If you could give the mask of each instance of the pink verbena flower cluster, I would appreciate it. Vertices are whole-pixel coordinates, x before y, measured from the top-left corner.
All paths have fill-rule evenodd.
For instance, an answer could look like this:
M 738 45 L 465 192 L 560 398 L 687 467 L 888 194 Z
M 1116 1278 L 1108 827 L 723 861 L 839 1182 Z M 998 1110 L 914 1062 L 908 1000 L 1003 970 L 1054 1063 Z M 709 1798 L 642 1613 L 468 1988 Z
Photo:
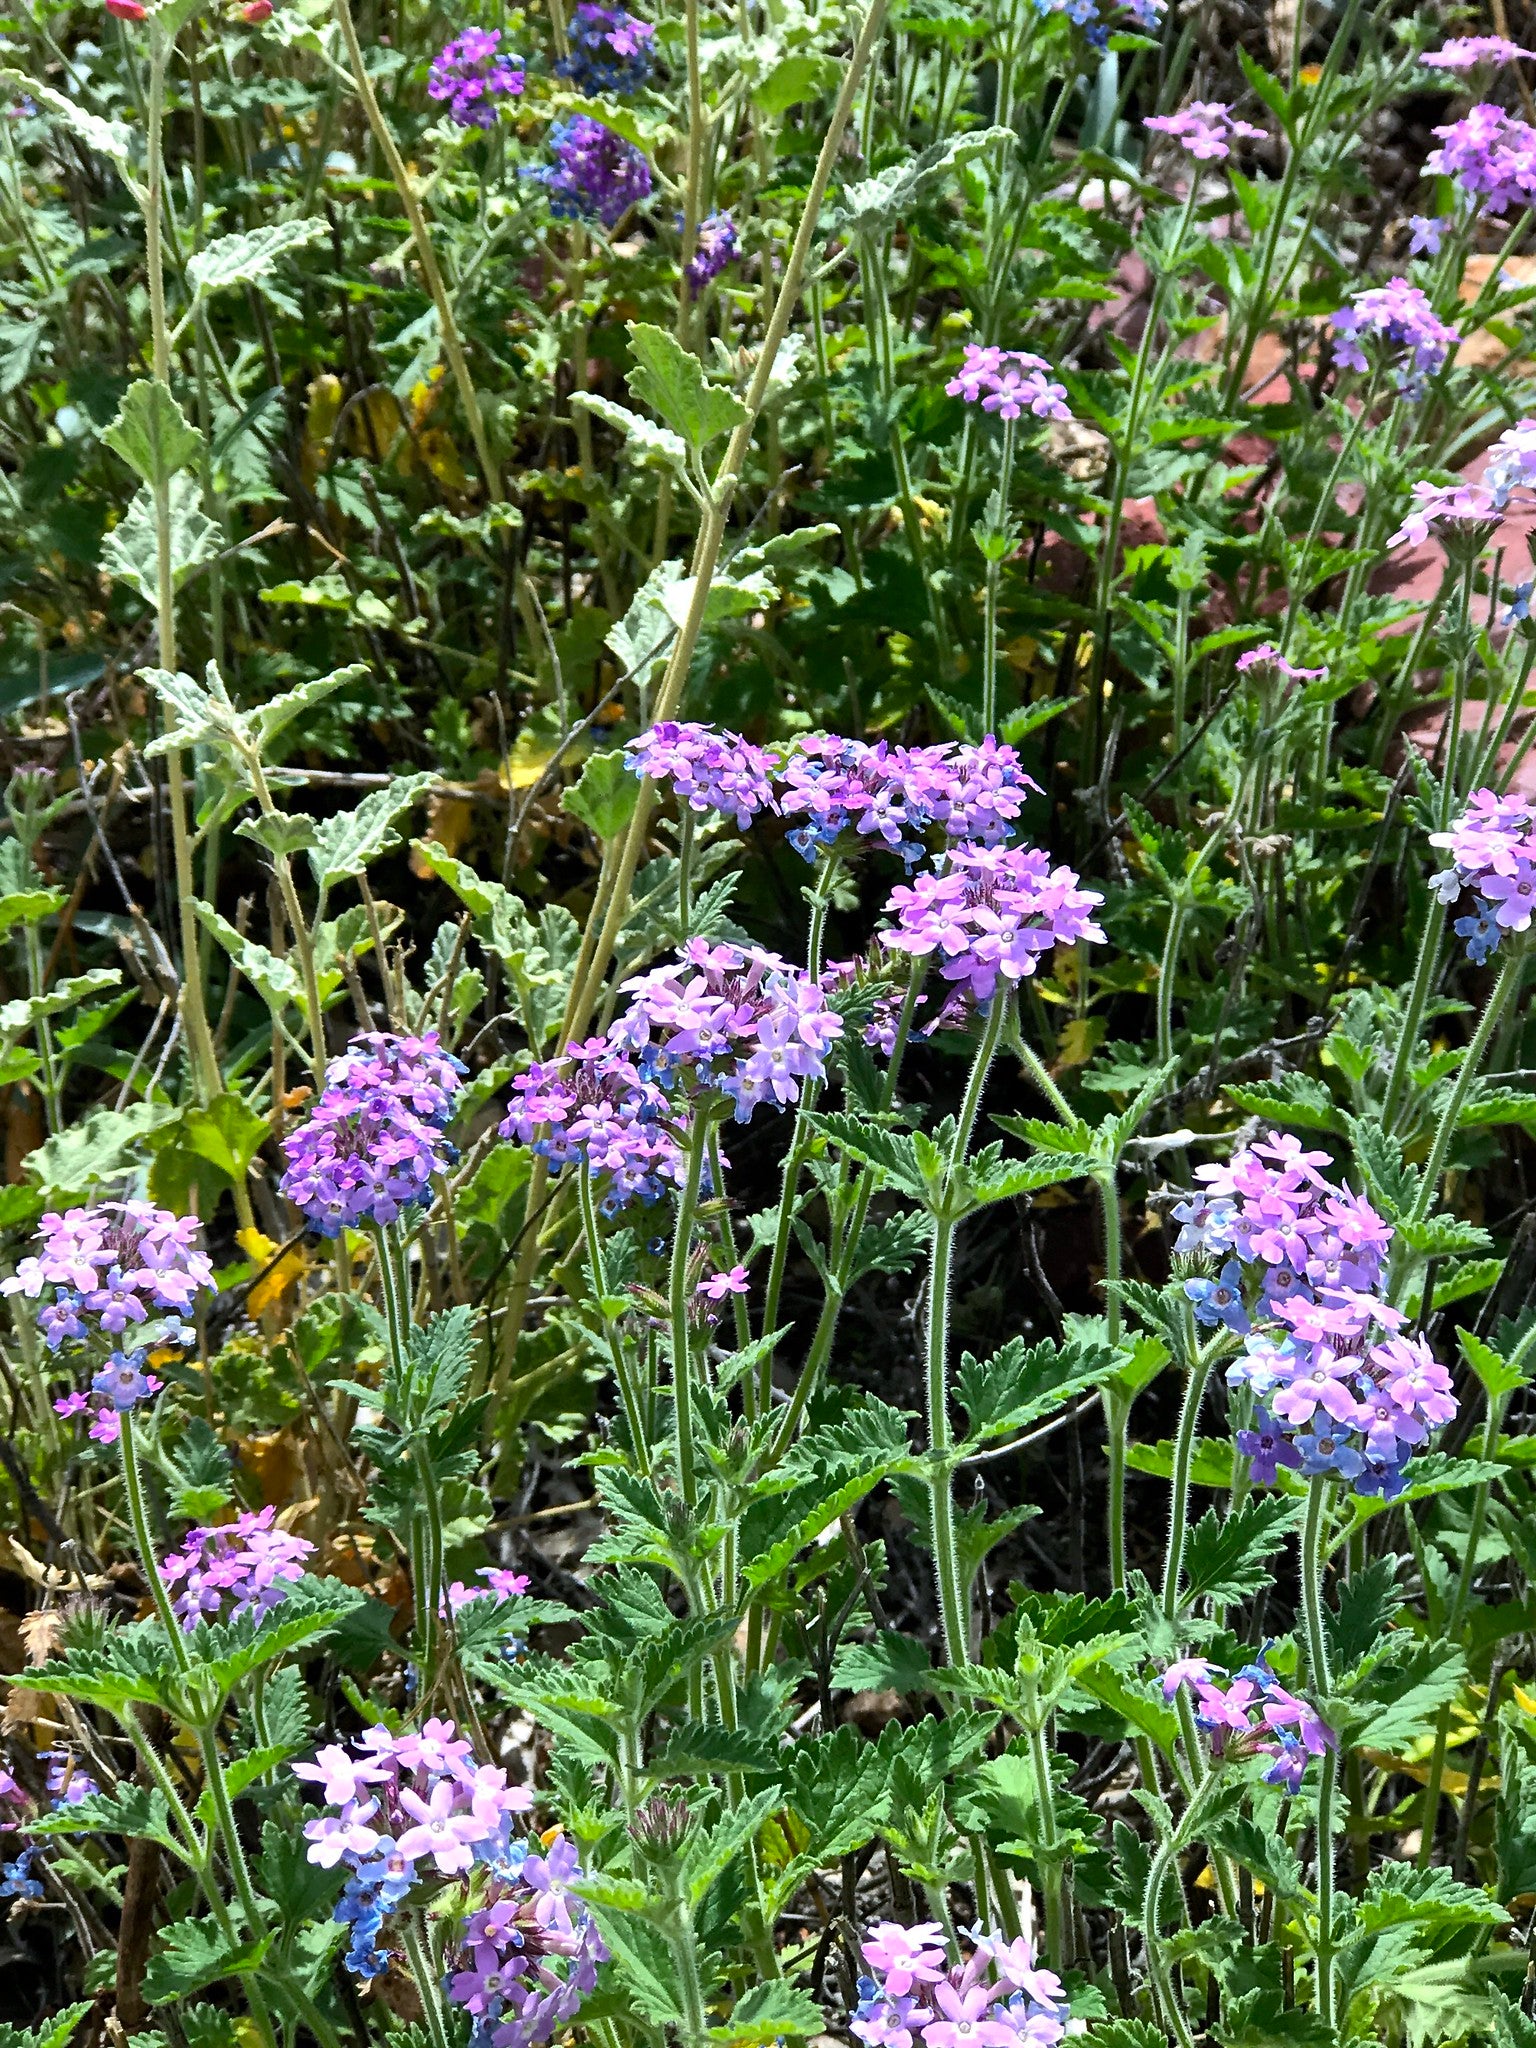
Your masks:
M 521 1597 L 527 1593 L 529 1586 L 528 1576 L 502 1567 L 483 1567 L 477 1573 L 477 1577 L 485 1583 L 473 1586 L 456 1580 L 447 1587 L 440 1611 L 453 1616 L 474 1603 L 486 1600 L 505 1600 Z
M 677 1133 L 681 1115 L 657 1081 L 643 1076 L 632 1060 L 607 1037 L 570 1045 L 562 1059 L 536 1063 L 512 1081 L 513 1100 L 498 1135 L 530 1147 L 557 1169 L 581 1163 L 607 1183 L 602 1207 L 609 1214 L 635 1200 L 652 1202 L 681 1175 L 682 1153 Z
M 663 721 L 652 726 L 625 746 L 627 764 L 634 773 L 648 780 L 670 783 L 676 793 L 696 813 L 714 809 L 733 819 L 739 829 L 745 830 L 760 812 L 777 810 L 771 783 L 774 757 L 737 734 L 700 724 Z
M 964 1964 L 952 1964 L 942 1927 L 932 1921 L 907 1928 L 896 1922 L 875 1923 L 860 1950 L 869 1972 L 858 1983 L 859 2002 L 849 2024 L 852 2034 L 869 2048 L 1033 2048 L 1053 2048 L 1078 2027 L 1071 2020 L 1064 1987 L 1055 1972 L 1037 1966 L 1031 1946 L 1022 1936 L 1009 1941 L 978 1928 L 967 1931 L 973 1950 Z
M 212 1266 L 198 1242 L 201 1227 L 196 1217 L 179 1218 L 144 1201 L 111 1201 L 43 1215 L 39 1225 L 40 1251 L 21 1260 L 14 1275 L 0 1282 L 0 1294 L 18 1294 L 41 1303 L 37 1322 L 51 1352 L 67 1344 L 118 1338 L 130 1329 L 152 1331 L 161 1340 L 188 1340 L 180 1318 L 190 1313 L 200 1292 L 214 1289 Z
M 161 1391 L 164 1383 L 148 1366 L 148 1352 L 141 1347 L 130 1351 L 114 1351 L 100 1371 L 93 1377 L 89 1392 L 73 1390 L 53 1402 L 54 1411 L 62 1417 L 89 1416 L 88 1437 L 107 1446 L 120 1441 L 122 1417 Z
M 1292 680 L 1303 681 L 1325 678 L 1329 672 L 1326 666 L 1311 668 L 1296 666 L 1284 657 L 1273 643 L 1268 642 L 1244 651 L 1237 659 L 1235 666 L 1238 673 L 1246 673 L 1257 667 L 1265 667 Z
M 989 736 L 978 745 L 949 743 L 911 748 L 814 734 L 798 741 L 781 762 L 779 806 L 785 816 L 804 819 L 786 837 L 808 862 L 850 832 L 861 842 L 878 843 L 901 856 L 909 869 L 928 854 L 927 834 L 941 830 L 947 840 L 993 846 L 1011 837 L 1027 795 L 1040 788 L 1023 770 L 1016 750 Z
M 1450 38 L 1438 51 L 1421 53 L 1419 62 L 1429 68 L 1459 72 L 1469 70 L 1482 63 L 1498 66 L 1521 59 L 1536 59 L 1536 53 L 1524 49 L 1502 35 L 1482 35 Z
M 803 1084 L 825 1078 L 827 1051 L 844 1030 L 819 981 L 764 949 L 694 940 L 683 946 L 676 961 L 627 980 L 620 988 L 630 1001 L 608 1034 L 614 1046 L 632 1057 L 641 1077 L 673 1093 L 718 1092 L 730 1101 L 736 1122 L 746 1122 L 759 1105 L 798 1102 Z
M 1279 1466 L 1317 1476 L 1333 1474 L 1364 1494 L 1393 1498 L 1404 1490 L 1410 1453 L 1456 1412 L 1450 1378 L 1421 1338 L 1402 1335 L 1406 1318 L 1379 1292 L 1394 1231 L 1367 1199 L 1327 1179 L 1328 1154 L 1305 1149 L 1297 1137 L 1272 1131 L 1226 1163 L 1197 1169 L 1205 1191 L 1175 1208 L 1175 1254 L 1202 1254 L 1214 1268 L 1183 1283 L 1200 1324 L 1225 1327 L 1244 1340 L 1244 1351 L 1226 1370 L 1230 1385 L 1249 1388 L 1258 1404 L 1251 1427 L 1237 1431 L 1236 1442 L 1259 1484 L 1273 1484 Z
M 1171 1701 L 1184 1686 L 1193 1690 L 1196 1722 L 1208 1735 L 1213 1756 L 1264 1755 L 1272 1759 L 1263 1779 L 1292 1793 L 1299 1791 L 1308 1761 L 1337 1746 L 1337 1739 L 1310 1704 L 1285 1688 L 1269 1668 L 1263 1652 L 1233 1676 L 1201 1657 L 1184 1658 L 1167 1667 L 1161 1682 L 1164 1698 Z
M 1065 387 L 1049 378 L 1049 363 L 1031 352 L 968 343 L 960 371 L 945 385 L 946 392 L 1011 422 L 1028 413 L 1036 417 L 1066 421 L 1072 418 Z
M 1456 919 L 1454 929 L 1466 942 L 1471 959 L 1481 965 L 1508 934 L 1528 931 L 1536 905 L 1536 808 L 1524 799 L 1485 788 L 1472 792 L 1466 808 L 1446 833 L 1430 834 L 1430 844 L 1449 851 L 1453 864 L 1435 878 L 1434 889 L 1443 903 L 1453 904 L 1463 891 L 1471 891 L 1476 900 L 1473 914 Z
M 192 1630 L 201 1621 L 232 1621 L 248 1614 L 258 1619 L 285 1600 L 289 1587 L 303 1577 L 304 1561 L 313 1554 L 314 1544 L 276 1525 L 276 1509 L 270 1505 L 258 1511 L 241 1513 L 233 1524 L 193 1528 L 183 1540 L 183 1547 L 164 1558 L 160 1572 L 168 1586 L 179 1589 L 172 1604 L 185 1629 Z
M 489 129 L 496 125 L 500 102 L 522 94 L 526 76 L 522 66 L 501 52 L 501 31 L 471 27 L 446 44 L 432 62 L 428 80 L 428 97 L 437 102 L 446 102 L 450 118 L 458 127 Z
M 389 1226 L 412 1207 L 429 1199 L 433 1176 L 446 1170 L 456 1154 L 442 1134 L 463 1069 L 443 1051 L 434 1032 L 418 1039 L 368 1032 L 327 1069 L 326 1085 L 307 1120 L 284 1140 L 287 1167 L 280 1190 L 301 1212 L 309 1229 L 334 1240 L 344 1228 Z
M 1338 339 L 1337 358 L 1345 367 L 1364 372 L 1369 366 L 1364 344 L 1372 339 L 1386 351 L 1407 353 L 1410 362 L 1398 365 L 1394 375 L 1399 389 L 1407 396 L 1421 395 L 1427 379 L 1440 369 L 1460 340 L 1456 330 L 1440 320 L 1423 290 L 1400 277 L 1357 294 L 1351 305 L 1332 314 L 1330 324 Z
M 1465 197 L 1497 214 L 1536 202 L 1536 130 L 1492 103 L 1479 103 L 1459 120 L 1432 130 L 1442 144 L 1426 160 L 1425 175 L 1453 177 Z
M 1413 502 L 1396 532 L 1388 540 L 1387 546 L 1422 545 L 1434 531 L 1448 540 L 1462 536 L 1478 544 L 1489 536 L 1499 518 L 1519 498 L 1522 509 L 1528 509 L 1536 492 L 1536 420 L 1523 419 L 1500 435 L 1491 448 L 1482 481 L 1439 485 L 1422 480 L 1412 487 Z
M 1080 939 L 1101 941 L 1104 935 L 1092 917 L 1103 896 L 1080 887 L 1077 872 L 1065 866 L 1051 867 L 1048 856 L 1036 848 L 951 847 L 939 872 L 918 875 L 910 887 L 898 885 L 889 900 L 894 922 L 882 935 L 885 947 L 919 958 L 938 957 L 940 974 L 978 1005 L 990 1002 L 1000 979 L 1013 983 L 1034 973 L 1042 954 Z
M 1167 135 L 1199 160 L 1224 160 L 1230 155 L 1232 142 L 1239 138 L 1266 140 L 1265 131 L 1235 117 L 1227 103 L 1194 101 L 1174 115 L 1148 117 L 1142 125 L 1149 130 Z

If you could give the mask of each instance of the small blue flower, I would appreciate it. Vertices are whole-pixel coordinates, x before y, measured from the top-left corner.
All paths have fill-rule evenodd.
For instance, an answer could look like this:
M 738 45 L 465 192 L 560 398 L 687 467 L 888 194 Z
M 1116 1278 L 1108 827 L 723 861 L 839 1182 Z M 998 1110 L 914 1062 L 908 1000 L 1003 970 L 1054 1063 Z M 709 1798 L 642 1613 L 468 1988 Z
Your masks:
M 1366 1460 L 1356 1444 L 1347 1436 L 1320 1435 L 1310 1432 L 1296 1437 L 1294 1446 L 1301 1459 L 1303 1471 L 1310 1477 L 1330 1473 L 1350 1481 L 1356 1480 L 1366 1470 Z
M 0 1898 L 39 1899 L 45 1895 L 42 1883 L 30 1875 L 31 1865 L 38 1852 L 35 1845 L 27 1848 L 9 1864 L 0 1865 Z
M 1241 1270 L 1236 1260 L 1229 1260 L 1215 1278 L 1190 1279 L 1185 1282 L 1185 1292 L 1193 1305 L 1196 1321 L 1207 1327 L 1224 1326 L 1239 1335 L 1247 1335 L 1252 1326 L 1243 1304 L 1241 1288 L 1242 1280 Z
M 1513 587 L 1511 602 L 1503 614 L 1503 624 L 1508 625 L 1529 619 L 1532 596 L 1536 589 L 1536 581 L 1526 580 Z
M 1477 914 L 1464 916 L 1455 920 L 1453 927 L 1457 935 L 1465 940 L 1469 959 L 1475 964 L 1482 965 L 1498 948 L 1502 934 L 1499 924 L 1489 908 L 1484 904 Z

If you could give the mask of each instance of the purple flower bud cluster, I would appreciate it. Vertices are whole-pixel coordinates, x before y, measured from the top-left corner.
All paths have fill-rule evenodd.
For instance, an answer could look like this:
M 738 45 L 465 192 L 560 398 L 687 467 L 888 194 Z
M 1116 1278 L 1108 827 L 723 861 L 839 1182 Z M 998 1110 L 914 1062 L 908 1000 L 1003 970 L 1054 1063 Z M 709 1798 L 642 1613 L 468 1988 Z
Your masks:
M 1485 788 L 1472 792 L 1466 808 L 1446 833 L 1430 834 L 1430 844 L 1448 850 L 1454 864 L 1436 877 L 1434 887 L 1442 902 L 1452 905 L 1465 890 L 1475 896 L 1475 912 L 1457 919 L 1453 929 L 1466 941 L 1469 957 L 1479 965 L 1497 949 L 1507 933 L 1528 931 L 1536 905 L 1536 808 L 1526 801 Z
M 968 404 L 980 403 L 985 411 L 995 413 L 1005 421 L 1015 421 L 1026 412 L 1038 417 L 1064 421 L 1072 419 L 1065 387 L 1049 380 L 1049 365 L 1044 359 L 1030 352 L 967 344 L 961 369 L 945 386 L 947 395 L 960 397 Z
M 1432 130 L 1442 144 L 1426 159 L 1425 176 L 1446 176 L 1455 179 L 1464 197 L 1496 214 L 1536 202 L 1536 130 L 1495 104 L 1479 103 L 1462 119 Z
M 42 1301 L 37 1322 L 50 1350 L 57 1352 L 64 1344 L 121 1337 L 131 1325 L 164 1341 L 191 1341 L 180 1319 L 191 1311 L 200 1292 L 214 1288 L 212 1264 L 198 1245 L 200 1225 L 195 1217 L 179 1218 L 144 1201 L 111 1202 L 43 1215 L 39 1227 L 41 1250 L 21 1261 L 15 1274 L 0 1282 L 0 1293 Z
M 797 742 L 779 769 L 779 807 L 787 817 L 804 817 L 805 823 L 788 832 L 789 843 L 809 861 L 848 833 L 900 854 L 909 869 L 927 855 L 927 833 L 938 828 L 948 840 L 990 847 L 1010 838 L 1027 795 L 1040 787 L 1023 770 L 1016 751 L 989 736 L 978 745 L 944 744 L 913 749 L 814 734 Z
M 472 2015 L 476 2048 L 538 2048 L 573 2018 L 607 1952 L 589 1915 L 569 1890 L 582 1873 L 574 1847 L 560 1834 L 536 1845 L 512 1832 L 513 1817 L 532 1808 L 531 1792 L 508 1784 L 504 1770 L 475 1762 L 470 1743 L 456 1736 L 453 1723 L 431 1718 L 418 1733 L 394 1734 L 384 1726 L 370 1727 L 348 1745 L 330 1744 L 294 1773 L 319 1787 L 325 1803 L 340 1810 L 305 1824 L 311 1862 L 349 1872 L 334 1918 L 352 1929 L 346 1967 L 367 1979 L 388 1969 L 388 1951 L 380 1944 L 387 1919 L 425 1878 L 475 1881 L 474 1904 L 448 1986 L 450 1998 Z
M 626 745 L 627 766 L 641 778 L 670 783 L 677 794 L 695 813 L 714 809 L 733 819 L 739 829 L 745 830 L 760 812 L 777 810 L 771 783 L 775 762 L 771 754 L 734 733 L 699 724 L 665 721 L 655 724 Z
M 844 1030 L 841 1018 L 829 1005 L 820 982 L 766 950 L 691 939 L 675 961 L 632 978 L 620 986 L 630 1002 L 609 1031 L 612 1044 L 632 1060 L 643 1080 L 691 1096 L 703 1091 L 717 1092 L 731 1102 L 735 1121 L 744 1123 L 766 1101 L 780 1106 L 798 1101 L 803 1083 L 824 1079 L 827 1051 Z
M 1498 66 L 1521 59 L 1536 59 L 1536 53 L 1523 49 L 1504 36 L 1497 35 L 1451 37 L 1438 51 L 1422 53 L 1418 61 L 1430 68 L 1458 72 L 1467 71 L 1482 63 Z
M 962 1965 L 952 1962 L 942 1927 L 932 1922 L 906 1927 L 895 1921 L 874 1924 L 860 1950 L 869 1973 L 858 1982 L 859 2003 L 849 2025 L 852 2034 L 871 2048 L 1029 2048 L 1055 2048 L 1073 2029 L 1064 1986 L 1054 1972 L 1037 1966 L 1032 1947 L 1022 1936 L 1009 1940 L 976 1927 L 966 1932 L 973 1951 Z
M 1091 914 L 1104 898 L 1097 892 L 1080 888 L 1077 872 L 1065 866 L 1051 867 L 1047 854 L 1037 849 L 960 845 L 947 852 L 940 872 L 919 874 L 911 886 L 897 886 L 888 903 L 895 923 L 882 934 L 885 947 L 919 958 L 938 956 L 940 975 L 979 1006 L 990 1002 L 1000 978 L 1013 984 L 1034 973 L 1042 955 L 1080 939 L 1102 941 L 1104 935 Z
M 1198 161 L 1223 160 L 1230 156 L 1232 142 L 1237 139 L 1265 140 L 1265 131 L 1233 116 L 1230 106 L 1224 103 L 1194 101 L 1174 115 L 1148 117 L 1143 124 L 1147 130 L 1168 135 Z
M 522 66 L 501 52 L 501 31 L 469 27 L 445 45 L 431 64 L 427 91 L 433 101 L 446 102 L 450 119 L 461 128 L 491 129 L 496 124 L 500 103 L 523 93 L 526 75 Z
M 1339 341 L 1336 352 L 1341 365 L 1364 373 L 1369 366 L 1363 343 L 1373 337 L 1386 352 L 1407 351 L 1412 363 L 1398 365 L 1394 373 L 1398 389 L 1406 396 L 1421 397 L 1427 379 L 1440 369 L 1460 340 L 1456 330 L 1439 319 L 1423 290 L 1400 277 L 1359 293 L 1350 306 L 1333 313 L 1330 324 Z
M 595 220 L 608 229 L 613 229 L 628 211 L 650 195 L 653 183 L 651 168 L 641 152 L 609 127 L 585 114 L 555 121 L 548 135 L 554 163 L 531 169 L 527 174 L 546 188 L 552 213 L 559 218 Z
M 1263 1651 L 1234 1677 L 1200 1657 L 1183 1658 L 1168 1667 L 1161 1680 L 1164 1699 L 1171 1701 L 1184 1686 L 1193 1690 L 1196 1722 L 1208 1734 L 1212 1755 L 1264 1755 L 1273 1759 L 1263 1774 L 1265 1782 L 1281 1786 L 1292 1795 L 1300 1789 L 1308 1760 L 1337 1747 L 1337 1738 L 1308 1703 L 1283 1687 L 1269 1668 Z
M 732 216 L 728 211 L 716 211 L 705 218 L 698 226 L 694 252 L 684 270 L 691 296 L 697 298 L 712 280 L 740 256 L 739 235 Z
M 644 1077 L 633 1062 L 606 1037 L 571 1045 L 562 1059 L 536 1063 L 512 1081 L 513 1101 L 498 1133 L 502 1137 L 530 1147 L 557 1170 L 577 1162 L 606 1181 L 603 1210 L 610 1215 L 635 1200 L 653 1203 L 682 1172 L 682 1153 L 677 1134 L 678 1116 L 665 1090 L 653 1079 Z
M 167 1555 L 160 1570 L 168 1586 L 179 1589 L 172 1604 L 185 1629 L 192 1630 L 202 1621 L 230 1621 L 248 1615 L 258 1620 L 283 1602 L 291 1585 L 302 1579 L 304 1562 L 314 1552 L 314 1544 L 275 1525 L 276 1509 L 270 1505 L 257 1512 L 242 1512 L 233 1524 L 193 1528 L 184 1539 L 182 1548 Z
M 1295 1136 L 1272 1131 L 1222 1165 L 1199 1168 L 1203 1192 L 1175 1208 L 1175 1254 L 1202 1254 L 1216 1269 L 1184 1280 L 1196 1319 L 1206 1327 L 1224 1326 L 1245 1341 L 1243 1353 L 1226 1369 L 1229 1385 L 1250 1389 L 1258 1404 L 1251 1426 L 1235 1434 L 1257 1484 L 1273 1484 L 1278 1466 L 1317 1476 L 1333 1474 L 1362 1494 L 1394 1498 L 1404 1490 L 1410 1452 L 1456 1412 L 1450 1378 L 1422 1339 L 1401 1334 L 1406 1318 L 1379 1293 L 1393 1231 L 1368 1200 L 1326 1179 L 1327 1153 L 1306 1150 Z
M 640 89 L 651 77 L 654 26 L 627 13 L 623 7 L 594 4 L 594 0 L 581 0 L 568 24 L 569 55 L 558 62 L 556 71 L 586 97 L 627 94 Z
M 434 1032 L 418 1039 L 370 1032 L 362 1035 L 327 1070 L 326 1084 L 308 1120 L 285 1139 L 287 1166 L 280 1190 L 301 1211 L 309 1228 L 330 1239 L 346 1228 L 391 1225 L 408 1209 L 429 1199 L 432 1176 L 445 1171 L 456 1155 L 441 1130 L 449 1118 L 463 1068 L 443 1051 Z
M 1434 531 L 1451 546 L 1464 538 L 1479 547 L 1490 536 L 1498 520 L 1518 499 L 1522 510 L 1530 510 L 1536 490 L 1536 420 L 1523 419 L 1500 435 L 1491 448 L 1481 481 L 1439 485 L 1422 480 L 1412 487 L 1413 503 L 1387 546 L 1422 545 Z

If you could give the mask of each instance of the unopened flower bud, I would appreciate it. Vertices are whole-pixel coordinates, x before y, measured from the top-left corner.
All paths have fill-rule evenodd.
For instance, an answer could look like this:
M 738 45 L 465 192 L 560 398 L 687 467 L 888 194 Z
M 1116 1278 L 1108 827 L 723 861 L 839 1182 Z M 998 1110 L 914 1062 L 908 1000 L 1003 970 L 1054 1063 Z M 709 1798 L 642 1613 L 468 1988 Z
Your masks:
M 141 22 L 147 18 L 148 10 L 143 0 L 105 0 L 106 11 L 115 18 L 126 21 Z
M 686 1835 L 691 1817 L 685 1796 L 679 1791 L 675 1794 L 657 1793 L 641 1805 L 630 1824 L 631 1837 L 642 1852 L 657 1857 L 666 1857 L 675 1853 Z

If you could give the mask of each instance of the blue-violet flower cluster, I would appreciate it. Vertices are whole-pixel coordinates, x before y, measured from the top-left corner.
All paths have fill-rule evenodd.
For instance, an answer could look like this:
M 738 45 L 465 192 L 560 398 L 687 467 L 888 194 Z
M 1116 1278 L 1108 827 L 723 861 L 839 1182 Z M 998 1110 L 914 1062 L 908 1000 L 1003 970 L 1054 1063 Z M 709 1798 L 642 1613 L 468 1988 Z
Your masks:
M 557 64 L 556 71 L 586 97 L 627 94 L 641 88 L 651 76 L 654 26 L 629 14 L 623 7 L 594 4 L 594 0 L 581 0 L 568 23 L 569 54 Z
M 1030 1943 L 1021 1936 L 1010 1941 L 980 1929 L 967 1930 L 973 1951 L 963 1964 L 952 1963 L 943 1929 L 933 1921 L 908 1928 L 895 1921 L 874 1924 L 860 1951 L 868 1971 L 858 1982 L 859 2002 L 850 2022 L 851 2033 L 871 2048 L 1029 2048 L 1055 2048 L 1069 2033 L 1081 2030 L 1071 2020 L 1064 1987 L 1054 1972 L 1037 1966 Z
M 1011 422 L 1027 412 L 1037 417 L 1065 421 L 1072 418 L 1065 387 L 1049 379 L 1049 363 L 1030 352 L 967 344 L 961 369 L 945 386 L 946 392 Z
M 1048 855 L 1036 848 L 959 845 L 948 850 L 939 872 L 918 874 L 910 887 L 898 885 L 889 899 L 894 922 L 882 935 L 884 947 L 920 958 L 937 957 L 941 977 L 979 1006 L 989 1003 L 1001 979 L 1012 984 L 1034 973 L 1042 956 L 1062 944 L 1104 939 L 1092 913 L 1103 900 L 1101 893 L 1080 888 L 1078 873 L 1066 866 L 1051 867 Z
M 1273 1759 L 1263 1774 L 1265 1781 L 1294 1794 L 1301 1786 L 1307 1762 L 1337 1746 L 1337 1739 L 1309 1703 L 1287 1690 L 1268 1667 L 1263 1652 L 1233 1676 L 1201 1657 L 1184 1658 L 1167 1667 L 1161 1682 L 1164 1699 L 1171 1701 L 1182 1687 L 1193 1690 L 1195 1721 L 1208 1735 L 1213 1756 L 1264 1755 Z
M 523 93 L 526 75 L 522 66 L 501 52 L 501 31 L 471 27 L 446 44 L 431 64 L 427 91 L 433 101 L 446 102 L 449 116 L 458 127 L 488 129 L 496 125 L 500 103 Z
M 442 1050 L 436 1032 L 417 1038 L 363 1033 L 327 1071 L 326 1084 L 308 1120 L 285 1138 L 287 1165 L 280 1190 L 302 1213 L 309 1228 L 333 1240 L 345 1228 L 390 1226 L 406 1211 L 428 1199 L 433 1176 L 444 1171 L 456 1155 L 443 1133 L 463 1069 Z
M 677 1182 L 683 1166 L 677 1131 L 679 1116 L 665 1090 L 655 1080 L 643 1078 L 633 1061 L 607 1037 L 570 1045 L 562 1058 L 536 1063 L 512 1081 L 513 1100 L 498 1132 L 501 1137 L 530 1147 L 557 1170 L 577 1163 L 607 1182 L 602 1208 L 610 1214 L 636 1199 L 648 1203 L 660 1198 L 665 1184 Z
M 1507 934 L 1528 931 L 1536 905 L 1536 808 L 1524 799 L 1485 788 L 1471 793 L 1467 806 L 1448 832 L 1430 834 L 1430 844 L 1448 850 L 1454 864 L 1435 878 L 1434 887 L 1443 903 L 1453 904 L 1465 890 L 1475 897 L 1475 911 L 1456 920 L 1454 930 L 1465 940 L 1470 958 L 1479 965 L 1498 948 Z
M 532 169 L 528 174 L 546 188 L 552 214 L 561 218 L 596 220 L 608 229 L 613 229 L 628 211 L 650 195 L 653 183 L 651 168 L 641 152 L 609 127 L 587 115 L 579 115 L 554 122 L 548 135 L 554 163 Z
M 1439 319 L 1423 290 L 1400 277 L 1357 294 L 1351 305 L 1332 314 L 1330 324 L 1338 340 L 1336 352 L 1341 365 L 1364 373 L 1369 366 L 1364 344 L 1373 339 L 1386 352 L 1405 352 L 1410 361 L 1398 365 L 1394 373 L 1397 387 L 1407 397 L 1421 397 L 1427 379 L 1439 370 L 1460 339 L 1456 330 Z
M 256 1512 L 242 1512 L 232 1524 L 190 1529 L 180 1549 L 167 1555 L 161 1566 L 162 1578 L 176 1591 L 173 1606 L 185 1629 L 191 1631 L 202 1621 L 229 1621 L 248 1615 L 258 1620 L 285 1600 L 289 1587 L 303 1576 L 304 1561 L 314 1552 L 314 1544 L 276 1525 L 276 1510 L 271 1504 Z

